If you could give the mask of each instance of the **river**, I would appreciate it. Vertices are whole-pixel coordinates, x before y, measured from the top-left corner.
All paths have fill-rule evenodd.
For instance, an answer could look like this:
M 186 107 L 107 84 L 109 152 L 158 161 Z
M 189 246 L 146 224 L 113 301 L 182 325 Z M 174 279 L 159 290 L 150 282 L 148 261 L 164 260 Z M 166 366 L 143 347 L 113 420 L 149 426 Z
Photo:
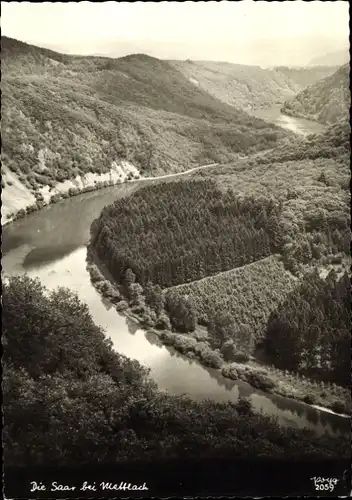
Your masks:
M 281 105 L 276 105 L 269 108 L 249 111 L 247 112 L 251 115 L 264 120 L 301 135 L 305 136 L 309 134 L 321 133 L 328 128 L 324 125 L 319 123 L 304 119 L 292 117 L 281 113 L 280 110 Z
M 107 302 L 103 301 L 92 285 L 86 267 L 86 245 L 89 240 L 89 229 L 92 222 L 100 213 L 103 207 L 111 203 L 119 197 L 127 196 L 149 182 L 162 182 L 150 180 L 125 184 L 83 194 L 46 207 L 39 212 L 35 212 L 4 227 L 2 238 L 2 259 L 3 273 L 10 276 L 26 273 L 30 276 L 40 278 L 43 284 L 50 289 L 63 286 L 75 291 L 89 307 L 94 320 L 105 329 L 117 351 L 137 360 L 151 369 L 151 375 L 160 388 L 174 394 L 186 393 L 196 400 L 207 398 L 218 401 L 235 401 L 241 396 L 250 398 L 255 409 L 261 410 L 266 414 L 277 416 L 281 424 L 298 428 L 308 427 L 319 434 L 326 432 L 330 434 L 350 434 L 349 419 L 338 416 L 286 398 L 265 394 L 244 383 L 232 381 L 223 377 L 216 370 L 204 368 L 194 360 L 190 360 L 177 353 L 172 349 L 161 345 L 157 338 L 151 336 L 120 314 Z

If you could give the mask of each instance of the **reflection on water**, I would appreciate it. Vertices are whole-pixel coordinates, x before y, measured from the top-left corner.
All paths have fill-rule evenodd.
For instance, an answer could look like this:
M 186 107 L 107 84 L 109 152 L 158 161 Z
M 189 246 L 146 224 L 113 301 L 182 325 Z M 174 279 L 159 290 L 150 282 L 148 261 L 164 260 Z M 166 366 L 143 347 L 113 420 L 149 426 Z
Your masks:
M 151 369 L 151 375 L 161 389 L 177 395 L 186 393 L 196 400 L 210 398 L 216 401 L 237 401 L 239 396 L 250 397 L 255 409 L 262 409 L 265 414 L 277 416 L 282 425 L 298 427 L 310 427 L 320 434 L 326 431 L 332 433 L 343 432 L 349 434 L 349 419 L 345 419 L 288 399 L 262 393 L 243 382 L 223 378 L 219 371 L 201 366 L 196 360 L 188 359 L 170 347 L 163 346 L 157 336 L 140 329 L 134 322 L 117 313 L 114 306 L 107 300 L 102 301 L 98 293 L 91 284 L 86 267 L 86 250 L 85 246 L 89 239 L 89 230 L 92 220 L 98 217 L 102 208 L 111 203 L 118 197 L 124 196 L 141 187 L 143 183 L 107 188 L 72 198 L 42 210 L 3 228 L 3 256 L 2 263 L 4 272 L 9 275 L 21 274 L 26 271 L 30 276 L 37 277 L 50 289 L 63 286 L 75 291 L 82 301 L 88 304 L 94 321 L 105 329 L 107 336 L 111 338 L 114 348 L 120 353 L 137 360 Z
M 23 266 L 26 270 L 35 267 L 39 265 L 47 264 L 55 261 L 68 255 L 74 251 L 78 247 L 74 244 L 65 244 L 59 247 L 57 246 L 40 247 L 32 250 L 27 254 L 23 262 Z
M 251 113 L 252 115 L 262 119 L 268 122 L 273 123 L 281 127 L 301 135 L 306 135 L 316 133 L 322 133 L 327 127 L 319 123 L 304 119 L 297 118 L 282 114 L 281 114 L 280 110 L 280 106 L 276 105 L 266 109 L 254 110 Z

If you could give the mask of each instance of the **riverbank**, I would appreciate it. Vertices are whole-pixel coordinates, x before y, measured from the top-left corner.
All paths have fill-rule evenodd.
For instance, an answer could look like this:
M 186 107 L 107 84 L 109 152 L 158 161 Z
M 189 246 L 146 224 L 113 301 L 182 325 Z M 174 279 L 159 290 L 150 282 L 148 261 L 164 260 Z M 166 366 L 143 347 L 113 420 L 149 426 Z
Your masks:
M 348 418 L 351 411 L 351 401 L 347 390 L 334 384 L 325 384 L 310 380 L 302 376 L 279 370 L 273 367 L 264 366 L 253 357 L 246 362 L 226 361 L 220 351 L 211 349 L 208 341 L 206 329 L 201 327 L 189 334 L 171 332 L 167 317 L 163 314 L 157 319 L 155 313 L 144 304 L 130 306 L 121 288 L 115 284 L 109 272 L 96 256 L 94 250 L 88 245 L 87 258 L 87 268 L 90 274 L 92 284 L 101 295 L 113 303 L 118 311 L 145 329 L 154 333 L 164 345 L 172 347 L 186 357 L 197 360 L 201 365 L 218 370 L 221 375 L 232 380 L 240 380 L 264 392 L 295 400 L 313 407 Z
M 140 179 L 140 173 L 136 167 L 127 161 L 121 161 L 121 164 L 114 163 L 109 171 L 101 174 L 89 173 L 84 176 L 80 176 L 57 183 L 52 186 L 47 185 L 41 186 L 38 190 L 33 193 L 22 183 L 15 173 L 5 168 L 4 183 L 2 195 L 2 225 L 4 226 L 29 214 L 37 211 L 49 205 L 55 204 L 62 200 L 106 187 L 118 185 Z
M 313 122 L 319 125 L 326 126 L 330 125 L 332 124 L 323 123 L 318 120 L 313 116 L 307 116 L 302 113 L 296 112 L 295 111 L 290 109 L 283 106 L 283 107 L 280 108 L 280 113 L 289 117 L 292 118 L 303 120 L 307 120 L 308 121 Z
M 218 163 L 208 164 L 194 167 L 185 171 L 178 172 L 154 177 L 141 177 L 137 168 L 125 161 L 121 167 L 117 165 L 106 174 L 91 174 L 89 178 L 82 178 L 79 176 L 72 180 L 67 180 L 56 185 L 52 189 L 45 185 L 39 192 L 37 198 L 21 183 L 13 172 L 8 171 L 7 175 L 11 177 L 10 184 L 10 189 L 16 189 L 16 193 L 7 193 L 5 188 L 3 188 L 2 197 L 2 214 L 6 219 L 2 222 L 2 226 L 5 226 L 16 220 L 20 219 L 33 212 L 39 211 L 46 206 L 57 203 L 62 200 L 86 193 L 98 190 L 107 187 L 120 185 L 127 182 L 148 181 L 159 180 L 186 175 L 199 170 L 216 167 Z M 13 206 L 17 211 L 11 212 L 7 205 L 11 205 L 11 201 L 7 202 L 6 198 L 10 199 L 13 198 L 17 203 Z M 23 192 L 23 196 L 19 196 L 19 191 Z M 9 187 L 5 186 L 8 192 Z

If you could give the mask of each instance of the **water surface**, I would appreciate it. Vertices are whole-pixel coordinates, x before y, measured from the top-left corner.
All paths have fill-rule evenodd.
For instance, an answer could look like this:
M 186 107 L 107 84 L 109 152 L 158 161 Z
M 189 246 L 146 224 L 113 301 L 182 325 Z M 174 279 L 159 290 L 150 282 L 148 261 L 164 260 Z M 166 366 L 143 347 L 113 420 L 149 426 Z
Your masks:
M 87 303 L 95 322 L 103 327 L 117 351 L 137 360 L 151 369 L 151 375 L 160 388 L 174 394 L 186 393 L 196 400 L 207 398 L 217 401 L 236 401 L 239 396 L 249 397 L 257 410 L 261 409 L 265 414 L 277 416 L 281 424 L 298 428 L 308 427 L 318 433 L 343 434 L 350 435 L 349 420 L 289 399 L 265 394 L 242 382 L 236 382 L 225 378 L 216 370 L 204 368 L 194 360 L 190 360 L 179 354 L 171 348 L 161 345 L 158 339 L 142 330 L 116 311 L 108 302 L 104 302 L 91 284 L 86 267 L 86 245 L 89 240 L 89 229 L 93 220 L 98 217 L 103 207 L 111 203 L 119 197 L 127 196 L 150 181 L 144 181 L 107 188 L 73 197 L 29 215 L 3 228 L 2 242 L 3 260 L 3 272 L 8 275 L 16 275 L 26 273 L 31 276 L 40 278 L 43 284 L 50 289 L 63 286 L 75 291 L 83 302 Z

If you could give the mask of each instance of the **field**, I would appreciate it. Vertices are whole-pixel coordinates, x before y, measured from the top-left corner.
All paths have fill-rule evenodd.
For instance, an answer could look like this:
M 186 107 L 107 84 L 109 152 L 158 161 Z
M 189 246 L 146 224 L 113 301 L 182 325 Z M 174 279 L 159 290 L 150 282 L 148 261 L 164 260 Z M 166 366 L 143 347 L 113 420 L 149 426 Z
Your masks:
M 174 297 L 189 296 L 194 304 L 199 322 L 205 323 L 220 310 L 225 313 L 230 313 L 237 324 L 246 324 L 250 326 L 259 340 L 263 335 L 267 321 L 270 314 L 297 284 L 297 280 L 289 272 L 284 269 L 283 264 L 279 261 L 277 256 L 272 256 L 255 263 L 195 282 L 168 289 L 165 295 Z

